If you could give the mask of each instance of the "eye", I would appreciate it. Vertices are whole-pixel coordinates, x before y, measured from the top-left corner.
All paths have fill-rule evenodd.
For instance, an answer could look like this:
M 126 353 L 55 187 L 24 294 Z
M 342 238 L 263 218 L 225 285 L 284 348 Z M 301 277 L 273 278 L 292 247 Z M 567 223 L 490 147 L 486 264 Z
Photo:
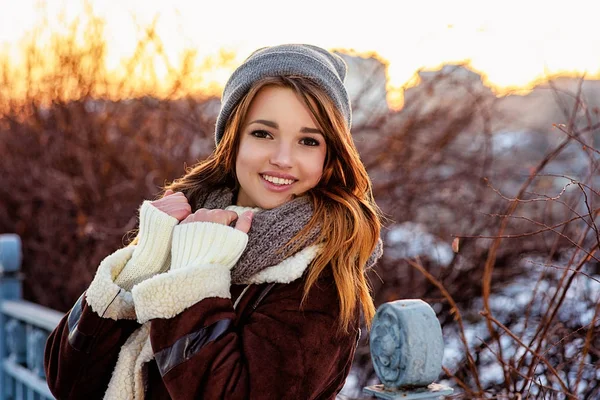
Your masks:
M 300 140 L 300 143 L 304 145 L 313 147 L 321 145 L 319 144 L 321 143 L 317 140 L 313 138 L 308 137 Z
M 267 138 L 271 137 L 271 134 L 268 132 L 264 130 L 255 130 L 250 133 L 250 135 L 251 135 L 258 138 Z

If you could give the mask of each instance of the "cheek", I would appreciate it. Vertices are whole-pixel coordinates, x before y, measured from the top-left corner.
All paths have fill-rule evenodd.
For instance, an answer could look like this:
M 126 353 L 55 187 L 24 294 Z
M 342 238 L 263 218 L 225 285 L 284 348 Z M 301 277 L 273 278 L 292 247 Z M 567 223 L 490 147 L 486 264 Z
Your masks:
M 318 154 L 311 158 L 310 162 L 305 165 L 306 174 L 310 183 L 311 188 L 317 185 L 322 177 L 325 158 L 325 152 Z
M 237 155 L 235 165 L 236 173 L 239 177 L 240 172 L 242 174 L 248 170 L 252 163 L 252 158 L 253 160 L 252 154 L 255 152 L 248 143 L 242 140 L 239 147 Z
M 238 154 L 235 161 L 235 175 L 239 184 L 239 180 L 242 175 L 240 174 L 242 174 L 244 170 L 242 166 L 244 164 L 243 157 L 239 152 Z

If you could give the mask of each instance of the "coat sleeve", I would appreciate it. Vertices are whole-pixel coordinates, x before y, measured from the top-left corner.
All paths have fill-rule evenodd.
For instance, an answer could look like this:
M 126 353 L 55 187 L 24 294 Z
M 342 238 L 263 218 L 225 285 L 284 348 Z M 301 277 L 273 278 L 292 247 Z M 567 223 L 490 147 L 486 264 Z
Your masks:
M 247 320 L 235 325 L 235 312 L 228 294 L 229 272 L 212 265 L 200 267 L 195 271 L 187 270 L 172 271 L 150 280 L 134 288 L 133 293 L 138 315 L 150 320 L 150 337 L 155 360 L 164 384 L 173 400 L 202 399 L 330 399 L 340 390 L 350 369 L 358 337 L 358 317 L 349 334 L 338 332 L 339 309 L 336 290 L 331 280 L 323 280 L 314 287 L 301 309 L 304 279 L 300 279 L 287 284 L 276 284 Z M 172 316 L 167 307 L 182 301 L 191 303 L 189 307 Z M 196 302 L 185 298 L 188 289 L 198 297 Z M 150 295 L 153 290 L 157 297 Z
M 84 398 L 89 399 L 102 398 L 107 387 L 121 347 L 134 330 L 138 328 L 133 300 L 130 290 L 135 284 L 169 268 L 170 248 L 173 229 L 178 220 L 155 208 L 149 201 L 145 201 L 140 208 L 140 228 L 138 245 L 120 249 L 102 261 L 89 288 L 51 334 L 47 342 L 45 353 L 45 365 L 48 384 L 52 392 L 59 398 Z
M 89 287 L 50 335 L 46 344 L 44 359 L 48 386 L 57 399 L 101 399 L 105 393 L 121 347 L 127 339 L 140 325 L 136 320 L 134 305 L 131 294 L 115 284 L 113 279 L 129 260 L 134 250 L 133 246 L 121 249 L 104 259 L 98 269 L 94 279 Z

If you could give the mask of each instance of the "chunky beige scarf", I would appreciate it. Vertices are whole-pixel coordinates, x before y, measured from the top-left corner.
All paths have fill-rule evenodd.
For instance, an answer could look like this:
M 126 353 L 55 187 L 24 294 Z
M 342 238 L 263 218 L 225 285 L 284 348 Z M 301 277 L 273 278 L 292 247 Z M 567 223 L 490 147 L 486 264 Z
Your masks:
M 253 275 L 268 267 L 277 265 L 290 255 L 290 240 L 308 224 L 314 212 L 309 196 L 300 196 L 274 209 L 259 211 L 253 218 L 251 228 L 248 234 L 248 243 L 246 249 L 232 270 L 232 283 L 239 283 L 246 282 Z M 233 204 L 234 192 L 226 187 L 201 196 L 194 210 L 201 208 L 216 209 L 224 209 Z M 303 242 L 295 248 L 300 250 L 314 243 L 320 233 L 321 226 L 308 233 Z M 365 268 L 371 268 L 382 255 L 382 243 L 380 239 Z

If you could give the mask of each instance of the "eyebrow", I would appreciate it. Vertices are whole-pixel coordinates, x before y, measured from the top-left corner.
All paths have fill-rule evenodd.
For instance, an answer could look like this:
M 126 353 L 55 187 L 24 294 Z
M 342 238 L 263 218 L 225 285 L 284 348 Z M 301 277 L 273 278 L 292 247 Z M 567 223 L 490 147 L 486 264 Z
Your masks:
M 279 125 L 276 122 L 268 120 L 258 119 L 260 120 L 255 120 L 249 123 L 248 125 L 254 124 L 255 123 L 259 123 L 270 127 L 275 129 L 279 129 Z M 314 128 L 304 127 L 299 131 L 302 133 L 308 133 L 319 134 L 323 135 L 323 133 L 321 130 Z

